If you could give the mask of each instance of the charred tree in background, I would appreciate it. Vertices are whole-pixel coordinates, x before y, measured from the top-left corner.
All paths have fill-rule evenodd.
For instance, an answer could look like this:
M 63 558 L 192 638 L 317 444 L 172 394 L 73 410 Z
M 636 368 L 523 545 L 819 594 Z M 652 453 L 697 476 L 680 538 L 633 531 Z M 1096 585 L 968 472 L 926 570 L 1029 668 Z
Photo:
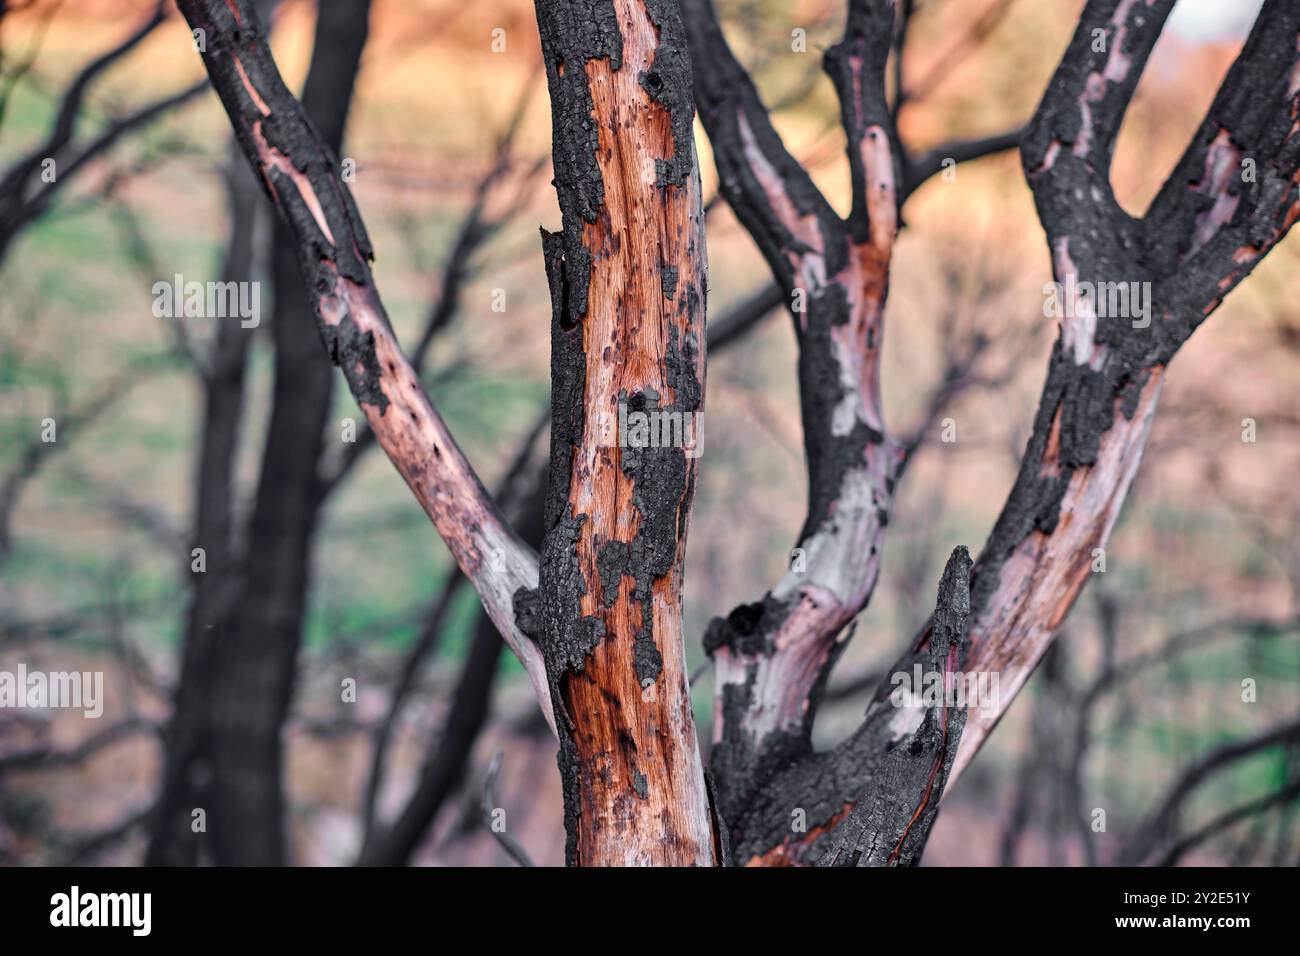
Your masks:
M 241 408 L 239 390 L 250 332 L 230 322 L 219 325 L 204 431 L 196 545 L 208 549 L 208 570 L 196 585 L 169 748 L 169 765 L 149 856 L 152 863 L 190 860 L 200 835 L 191 832 L 190 813 L 197 805 L 207 809 L 210 847 L 215 862 L 230 864 L 285 863 L 281 730 L 291 699 L 296 656 L 303 632 L 312 539 L 319 517 L 317 466 L 332 395 L 333 369 L 320 359 L 310 301 L 299 273 L 297 242 L 284 223 L 276 223 L 269 265 L 273 289 L 274 385 L 271 414 L 251 522 L 240 554 L 232 553 L 229 527 L 231 499 L 230 475 Z M 320 5 L 312 57 L 302 95 L 303 108 L 332 158 L 339 154 L 368 27 L 370 0 L 345 0 Z M 187 697 L 197 694 L 199 703 L 187 704 Z M 201 733 L 189 728 L 201 721 Z
M 202 81 L 150 102 L 130 112 L 113 117 L 85 141 L 77 137 L 87 122 L 89 95 L 105 74 L 139 47 L 166 21 L 170 0 L 159 0 L 148 17 L 117 44 L 89 62 L 76 74 L 63 91 L 45 140 L 0 173 L 0 263 L 4 262 L 21 232 L 47 212 L 62 191 L 130 134 L 148 127 L 181 106 L 196 99 L 208 86 Z M 0 100 L 0 126 L 4 121 L 9 98 Z M 0 6 L 0 19 L 14 8 Z M 7 84 L 6 94 L 12 92 L 12 84 Z
M 475 587 L 495 626 L 529 673 L 547 724 L 553 720 L 542 653 L 516 624 L 516 595 L 537 589 L 537 555 L 508 527 L 421 385 L 417 373 L 397 342 L 369 267 L 373 253 L 357 207 L 341 175 L 337 158 L 278 74 L 257 10 L 245 0 L 182 0 L 178 5 L 192 28 L 204 37 L 203 61 L 243 150 L 294 241 L 299 269 L 315 320 L 315 329 L 331 361 L 339 366 L 372 431 L 442 536 L 462 572 Z M 256 727 L 240 715 L 227 714 L 227 732 L 259 749 L 258 760 L 278 762 L 274 794 L 260 783 L 247 784 L 245 752 L 228 749 L 222 783 L 231 801 L 225 819 L 237 822 L 245 811 L 258 814 L 265 828 L 282 826 L 278 788 L 279 730 L 292 688 L 293 655 L 280 645 L 277 659 L 252 672 L 247 661 L 234 664 L 225 686 L 269 694 Z M 250 846 L 250 837 L 231 832 L 222 851 L 262 858 L 283 854 L 283 836 L 271 835 L 271 851 Z M 289 571 L 282 597 L 302 586 L 301 572 Z M 318 503 L 322 496 L 313 457 L 310 499 Z M 305 557 L 307 544 L 291 537 L 288 544 Z M 244 705 L 236 695 L 228 707 Z M 267 514 L 266 528 L 278 527 Z
M 206 572 L 192 573 L 190 551 L 184 557 L 184 573 L 192 580 L 172 716 L 164 736 L 164 768 L 152 820 L 147 862 L 158 865 L 192 865 L 197 859 L 200 839 L 192 830 L 192 812 L 207 805 L 206 790 L 211 773 L 207 754 L 213 680 L 227 631 L 228 617 L 239 587 L 233 510 L 235 502 L 234 471 L 244 408 L 244 386 L 251 334 L 238 323 L 226 322 L 217 325 L 210 360 L 200 371 L 204 406 L 199 437 L 191 548 L 204 548 Z M 227 187 L 230 229 L 221 281 L 252 282 L 256 224 L 260 207 L 256 182 L 232 145 Z
M 333 395 L 333 369 L 320 359 L 311 304 L 298 271 L 298 249 L 290 229 L 277 221 L 272 245 L 271 276 L 275 303 L 272 324 L 275 360 L 272 408 L 248 539 L 242 590 L 218 664 L 212 715 L 212 753 L 213 771 L 210 824 L 214 854 L 219 861 L 279 864 L 285 862 L 282 729 L 292 697 L 296 657 L 303 633 L 312 540 L 320 515 L 316 470 Z M 302 107 L 331 158 L 337 161 L 368 31 L 370 0 L 340 0 L 319 4 L 313 54 L 302 92 Z

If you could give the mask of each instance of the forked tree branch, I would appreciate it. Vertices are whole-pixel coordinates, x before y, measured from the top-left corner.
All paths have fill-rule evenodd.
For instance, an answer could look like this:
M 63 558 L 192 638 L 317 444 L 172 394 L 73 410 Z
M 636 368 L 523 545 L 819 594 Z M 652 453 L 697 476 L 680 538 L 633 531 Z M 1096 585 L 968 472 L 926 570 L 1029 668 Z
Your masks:
M 902 447 L 886 431 L 880 397 L 879 358 L 888 269 L 897 222 L 900 163 L 884 88 L 885 68 L 893 41 L 893 3 L 882 0 L 852 2 L 843 41 L 827 52 L 825 65 L 839 96 L 853 186 L 853 208 L 847 220 L 840 218 L 780 140 L 752 82 L 730 50 L 709 0 L 685 0 L 700 113 L 714 149 L 722 192 L 763 253 L 793 313 L 799 350 L 799 383 L 809 481 L 808 512 L 788 574 L 758 603 L 741 606 L 711 624 L 704 642 L 716 665 L 713 767 L 723 815 L 732 826 L 771 764 L 808 750 L 816 697 L 840 648 L 843 629 L 868 601 L 879 574 L 880 550 Z
M 1025 139 L 1022 159 L 1051 245 L 1058 288 L 1079 289 L 1078 282 L 1122 284 L 1140 310 L 1142 290 L 1150 290 L 1146 315 L 1099 315 L 1094 300 L 1080 293 L 1062 304 L 1061 331 L 1019 477 L 972 574 L 968 673 L 999 675 L 1000 693 L 971 712 L 949 780 L 955 779 L 1032 671 L 1090 573 L 1096 549 L 1104 546 L 1141 456 L 1166 364 L 1194 328 L 1286 231 L 1297 216 L 1297 44 L 1300 10 L 1284 0 L 1269 0 L 1193 146 L 1144 221 L 1129 217 L 1116 202 L 1109 181 L 1110 159 L 1126 109 L 1173 0 L 1091 0 Z M 709 631 L 721 689 L 714 765 L 738 862 L 809 863 L 847 820 L 861 820 L 886 756 L 907 736 L 884 681 L 861 728 L 838 748 L 814 754 L 809 733 L 818 685 L 834 655 L 778 670 L 772 664 L 791 657 L 792 641 L 769 623 L 773 594 L 760 604 L 742 607 Z M 815 201 L 780 203 L 806 180 L 776 140 L 751 84 L 730 55 L 706 0 L 683 0 L 706 57 L 696 56 L 702 118 L 713 142 L 724 189 L 782 281 L 798 271 L 822 226 Z M 1239 127 L 1258 163 L 1259 177 L 1238 182 L 1228 173 L 1237 156 L 1213 145 Z M 930 658 L 933 620 L 889 673 L 907 673 Z M 813 431 L 806 432 L 812 499 L 818 495 Z M 855 183 L 855 214 L 870 196 L 870 174 Z M 1196 224 L 1192 240 L 1170 240 L 1174 221 Z M 795 808 L 807 815 L 807 831 L 791 834 L 790 815 Z M 845 109 L 851 153 L 854 148 L 856 112 Z M 1244 107 L 1248 88 L 1268 106 Z M 795 318 L 801 331 L 814 326 L 812 314 Z M 801 386 L 807 348 L 801 338 Z M 798 225 L 804 242 L 787 238 Z
M 1296 123 L 1300 103 L 1300 6 L 1289 0 L 1268 0 L 1188 151 L 1144 219 L 1133 219 L 1119 207 L 1109 181 L 1110 157 L 1128 104 L 1173 1 L 1090 0 L 1022 147 L 1024 165 L 1051 248 L 1062 327 L 1018 479 L 973 572 L 970 668 L 1000 674 L 1000 707 L 978 715 L 968 724 L 953 776 L 959 775 L 1038 662 L 1092 571 L 1097 550 L 1104 548 L 1143 452 L 1166 368 L 1178 348 L 1287 231 L 1300 213 L 1300 126 Z M 1259 160 L 1258 176 L 1246 178 L 1240 165 L 1226 171 L 1215 143 L 1236 129 Z M 1107 289 L 1128 293 L 1128 308 L 1117 308 Z M 1069 292 L 1091 283 L 1092 295 Z
M 885 72 L 895 37 L 895 5 L 889 0 L 851 0 L 843 40 L 826 52 L 825 66 L 838 94 L 852 184 L 852 208 L 846 220 L 837 216 L 781 142 L 751 80 L 730 51 L 709 0 L 684 0 L 694 54 L 697 96 L 719 169 L 720 189 L 763 252 L 780 287 L 788 289 L 799 349 L 799 382 L 809 480 L 809 509 L 788 574 L 758 603 L 742 606 L 711 624 L 704 640 L 716 667 L 714 748 L 711 760 L 721 808 L 742 863 L 775 844 L 747 840 L 748 821 L 784 799 L 767 788 L 780 773 L 814 758 L 810 733 L 828 673 L 851 633 L 845 628 L 868 603 L 878 580 L 881 551 L 896 481 L 905 460 L 905 447 L 886 429 L 880 391 L 880 359 L 889 271 L 901 202 L 953 152 L 957 159 L 975 158 L 1014 144 L 1010 134 L 940 150 L 917 165 L 898 143 L 885 90 Z M 843 800 L 836 823 L 852 808 L 853 827 L 872 829 L 888 817 L 881 792 L 857 793 Z M 896 858 L 866 855 L 872 863 L 898 862 Z M 897 788 L 891 799 L 921 798 Z M 792 807 L 781 810 L 784 826 Z

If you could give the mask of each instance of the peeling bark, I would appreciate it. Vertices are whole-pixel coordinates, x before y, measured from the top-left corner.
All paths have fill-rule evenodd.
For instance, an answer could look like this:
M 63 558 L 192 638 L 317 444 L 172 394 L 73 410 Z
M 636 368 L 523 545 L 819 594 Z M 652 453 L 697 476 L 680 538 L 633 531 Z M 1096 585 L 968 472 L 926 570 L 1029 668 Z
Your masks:
M 789 571 L 758 603 L 743 605 L 711 623 L 703 641 L 716 669 L 714 744 L 711 761 L 725 820 L 742 819 L 773 769 L 811 751 L 811 730 L 821 689 L 850 632 L 844 630 L 869 601 L 879 575 L 881 552 L 903 447 L 887 430 L 881 402 L 879 365 L 889 267 L 898 221 L 902 165 L 883 84 L 893 37 L 894 5 L 886 0 L 850 2 L 844 39 L 826 52 L 825 67 L 839 94 L 853 194 L 850 217 L 841 220 L 781 142 L 748 76 L 730 52 L 709 0 L 685 0 L 701 117 L 713 145 L 722 192 L 763 253 L 780 286 L 789 292 L 799 353 L 798 373 L 809 485 L 808 510 Z
M 712 865 L 716 860 L 713 829 L 685 674 L 681 590 L 685 543 L 695 478 L 695 458 L 685 441 L 640 448 L 619 434 L 620 413 L 665 413 L 696 424 L 703 407 L 706 266 L 700 186 L 690 134 L 693 111 L 689 62 L 680 16 L 671 0 L 591 0 L 577 4 L 538 0 L 536 7 L 552 104 L 556 186 L 563 215 L 563 232 L 542 235 L 552 299 L 552 446 L 538 623 L 558 723 L 568 862 L 583 865 Z
M 192 28 L 205 30 L 204 64 L 248 159 L 258 171 L 266 191 L 298 243 L 300 271 L 310 294 L 320 336 L 332 361 L 339 366 L 375 434 L 478 592 L 493 621 L 527 670 L 549 723 L 552 719 L 541 650 L 515 625 L 515 594 L 537 587 L 537 557 L 510 531 L 423 389 L 396 340 L 369 268 L 374 253 L 350 191 L 340 178 L 337 160 L 327 149 L 282 80 L 269 51 L 259 19 L 246 0 L 179 0 L 178 5 Z

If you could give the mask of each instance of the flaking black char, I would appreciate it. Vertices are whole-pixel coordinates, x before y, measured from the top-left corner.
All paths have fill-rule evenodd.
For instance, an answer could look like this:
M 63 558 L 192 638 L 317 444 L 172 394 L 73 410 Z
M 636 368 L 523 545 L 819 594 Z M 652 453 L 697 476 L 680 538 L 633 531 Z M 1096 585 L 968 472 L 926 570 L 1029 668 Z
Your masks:
M 664 638 L 680 642 L 680 635 L 655 635 L 652 588 L 668 577 L 680 588 L 679 553 L 692 500 L 694 468 L 681 447 L 623 447 L 616 450 L 621 475 L 630 480 L 638 530 L 627 540 L 607 540 L 592 531 L 596 580 L 588 583 L 577 553 L 591 515 L 573 512 L 575 452 L 581 448 L 588 415 L 612 413 L 612 409 L 585 408 L 588 367 L 594 359 L 585 352 L 594 251 L 584 246 L 584 231 L 599 223 L 612 250 L 640 240 L 634 224 L 609 225 L 600 162 L 596 110 L 586 68 L 591 61 L 605 61 L 611 71 L 624 70 L 624 38 L 614 2 L 607 0 L 561 3 L 538 0 L 536 6 L 552 106 L 555 184 L 563 219 L 560 233 L 542 233 L 552 305 L 552 438 L 545 539 L 541 561 L 539 642 L 545 654 L 557 713 L 564 713 L 566 687 L 582 675 L 592 653 L 610 633 L 600 615 L 613 609 L 625 578 L 630 605 L 640 608 L 640 623 L 634 635 L 633 668 L 637 683 L 651 693 L 664 675 Z M 650 0 L 628 17 L 648 17 L 656 32 L 649 63 L 634 79 L 651 101 L 666 110 L 672 142 L 669 156 L 656 157 L 656 188 L 665 204 L 699 193 L 691 131 L 694 113 L 689 52 L 676 2 Z M 661 383 L 622 397 L 630 408 L 695 415 L 703 404 L 703 238 L 687 246 L 700 264 L 688 274 L 684 261 L 658 261 L 657 291 L 671 305 L 665 311 L 666 350 L 659 360 Z M 560 770 L 564 779 L 568 860 L 577 860 L 577 837 L 584 782 L 592 772 L 573 741 L 590 716 L 570 714 L 560 721 Z M 631 765 L 629 797 L 644 801 L 651 791 L 653 774 L 639 769 L 635 744 L 630 736 L 620 745 Z M 592 585 L 601 588 L 598 614 L 582 615 L 580 604 Z M 660 123 L 653 109 L 637 122 Z M 671 404 L 661 397 L 663 386 L 674 390 Z M 647 315 L 657 317 L 659 310 L 647 304 Z M 703 234 L 697 218 L 688 227 Z

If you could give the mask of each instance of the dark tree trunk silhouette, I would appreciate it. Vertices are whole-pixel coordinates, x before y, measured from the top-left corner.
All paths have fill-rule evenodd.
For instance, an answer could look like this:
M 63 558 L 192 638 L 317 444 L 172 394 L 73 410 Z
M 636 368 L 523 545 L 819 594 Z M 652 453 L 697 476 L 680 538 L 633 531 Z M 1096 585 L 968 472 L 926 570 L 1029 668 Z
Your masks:
M 192 583 L 173 712 L 165 737 L 165 766 L 153 817 L 147 862 L 159 865 L 193 864 L 200 841 L 192 829 L 194 809 L 206 806 L 206 785 L 210 777 L 207 723 L 214 707 L 213 678 L 228 629 L 230 611 L 239 587 L 232 511 L 234 504 L 233 472 L 242 420 L 245 376 L 250 336 L 237 322 L 218 324 L 210 363 L 201 372 L 203 415 L 200 430 L 192 547 L 204 549 L 205 573 L 191 573 L 191 554 L 184 555 L 185 571 Z M 231 224 L 221 281 L 248 282 L 253 276 L 255 228 L 259 206 L 256 182 L 247 167 L 232 166 L 227 177 L 228 204 Z
M 311 304 L 298 271 L 299 250 L 292 232 L 282 223 L 275 224 L 270 269 L 275 299 L 271 327 L 276 352 L 271 415 L 251 521 L 239 555 L 231 551 L 230 476 L 240 415 L 243 368 L 251 331 L 229 322 L 219 325 L 205 417 L 196 544 L 208 550 L 208 568 L 195 590 L 184 656 L 166 780 L 149 857 L 155 863 L 191 859 L 198 835 L 191 832 L 190 812 L 200 805 L 207 811 L 209 848 L 215 861 L 230 864 L 277 864 L 285 862 L 281 732 L 292 695 L 296 656 L 303 632 L 312 539 L 319 517 L 318 462 L 332 395 L 333 370 L 318 358 Z M 349 0 L 320 6 L 312 58 L 303 89 L 302 106 L 332 156 L 340 151 L 354 85 L 368 31 L 370 0 Z M 232 233 L 252 249 L 238 217 Z M 251 276 L 250 262 L 243 262 L 242 278 Z
M 303 633 L 312 540 L 319 519 L 317 465 L 332 400 L 333 368 L 319 360 L 310 301 L 297 271 L 298 250 L 291 231 L 278 222 L 272 243 L 271 272 L 275 303 L 272 326 L 275 356 L 272 408 L 250 527 L 241 594 L 218 663 L 212 715 L 213 781 L 210 812 L 211 839 L 218 862 L 281 864 L 285 862 L 282 729 L 292 697 L 296 657 Z M 353 90 L 368 32 L 370 0 L 319 4 L 313 55 L 303 89 L 302 106 L 330 155 L 339 156 Z

